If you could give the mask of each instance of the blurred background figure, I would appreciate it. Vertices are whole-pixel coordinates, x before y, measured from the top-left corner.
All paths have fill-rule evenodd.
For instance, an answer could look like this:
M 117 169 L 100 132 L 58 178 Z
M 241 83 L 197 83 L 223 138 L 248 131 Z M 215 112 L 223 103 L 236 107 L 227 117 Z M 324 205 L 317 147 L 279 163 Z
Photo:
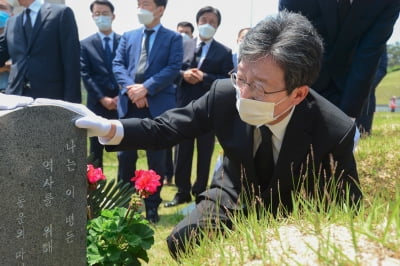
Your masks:
M 107 0 L 96 0 L 90 4 L 90 9 L 94 23 L 97 25 L 99 31 L 92 35 L 81 41 L 81 77 L 87 91 L 87 107 L 96 114 L 109 119 L 118 119 L 117 106 L 119 87 L 113 74 L 112 67 L 112 61 L 115 56 L 115 52 L 118 46 L 119 42 L 121 36 L 112 30 L 112 23 L 115 18 L 113 4 Z M 91 159 L 94 165 L 103 168 L 103 154 L 104 146 L 100 144 L 97 137 L 90 137 L 90 149 Z
M 6 23 L 9 18 L 9 17 L 13 15 L 13 6 L 10 4 L 5 0 L 0 0 L 0 35 L 3 34 Z M 4 92 L 7 87 L 8 83 L 9 72 L 10 70 L 11 62 L 10 60 L 6 62 L 4 66 L 0 67 L 0 92 Z
M 396 100 L 396 96 L 392 96 L 389 102 L 389 107 L 391 112 L 395 112 L 396 110 L 397 105 Z

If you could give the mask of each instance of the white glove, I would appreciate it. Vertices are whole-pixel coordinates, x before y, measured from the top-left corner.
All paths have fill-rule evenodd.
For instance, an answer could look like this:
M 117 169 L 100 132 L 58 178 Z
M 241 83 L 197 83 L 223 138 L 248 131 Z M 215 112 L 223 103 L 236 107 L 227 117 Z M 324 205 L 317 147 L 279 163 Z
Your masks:
M 33 98 L 24 96 L 14 95 L 8 95 L 1 93 L 0 94 L 0 110 L 9 110 L 14 109 L 18 107 L 22 107 L 28 105 L 33 102 Z
M 107 135 L 110 131 L 111 129 L 111 121 L 102 117 L 98 116 L 85 116 L 80 118 L 75 121 L 75 126 L 79 128 L 87 129 L 87 133 L 89 137 L 97 136 L 99 137 L 103 137 Z

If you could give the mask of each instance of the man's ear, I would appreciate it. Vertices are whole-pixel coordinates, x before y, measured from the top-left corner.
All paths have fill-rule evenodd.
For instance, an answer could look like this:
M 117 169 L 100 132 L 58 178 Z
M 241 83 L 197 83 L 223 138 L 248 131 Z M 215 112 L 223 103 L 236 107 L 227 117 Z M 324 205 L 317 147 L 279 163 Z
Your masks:
M 305 85 L 298 87 L 293 90 L 291 94 L 292 100 L 293 100 L 295 105 L 296 105 L 303 101 L 306 96 L 308 95 L 309 91 L 309 87 Z

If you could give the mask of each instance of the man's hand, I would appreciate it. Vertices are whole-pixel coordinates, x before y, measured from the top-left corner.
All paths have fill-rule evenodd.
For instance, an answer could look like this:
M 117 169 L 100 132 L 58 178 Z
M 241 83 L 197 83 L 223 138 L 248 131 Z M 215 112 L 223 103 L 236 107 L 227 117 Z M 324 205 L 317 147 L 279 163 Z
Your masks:
M 136 104 L 137 108 L 141 109 L 142 108 L 148 107 L 148 104 L 146 96 L 148 91 L 147 90 L 143 85 L 144 84 L 135 84 L 127 87 L 127 94 L 129 98 L 133 104 Z
M 0 94 L 0 110 L 9 110 L 14 109 L 18 107 L 22 107 L 30 104 L 33 102 L 33 98 L 29 97 L 14 95 L 8 95 L 1 93 Z
M 98 116 L 85 116 L 80 118 L 75 121 L 75 126 L 79 128 L 87 129 L 87 133 L 89 137 L 97 136 L 102 137 L 106 137 L 110 138 L 114 136 L 115 134 L 115 126 L 112 125 L 111 121 L 102 117 Z
M 101 102 L 102 106 L 108 110 L 116 110 L 117 108 L 117 101 L 115 99 L 117 98 L 113 98 L 105 96 L 101 99 L 100 100 L 100 104 Z
M 196 68 L 186 70 L 183 74 L 183 79 L 188 83 L 193 85 L 203 81 L 203 72 L 200 70 Z

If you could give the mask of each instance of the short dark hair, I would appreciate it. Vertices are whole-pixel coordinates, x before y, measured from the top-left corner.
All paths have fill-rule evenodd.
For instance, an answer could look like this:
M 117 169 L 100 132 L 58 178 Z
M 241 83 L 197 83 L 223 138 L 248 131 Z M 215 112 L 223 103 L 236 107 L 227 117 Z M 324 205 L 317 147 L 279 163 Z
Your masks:
M 196 17 L 196 23 L 198 23 L 201 16 L 205 13 L 213 13 L 217 16 L 218 20 L 218 26 L 220 25 L 221 21 L 221 15 L 219 10 L 211 6 L 207 6 L 202 8 L 197 12 Z
M 188 27 L 190 28 L 192 33 L 194 32 L 194 27 L 192 23 L 185 21 L 181 21 L 183 22 L 179 22 L 177 25 L 177 29 L 179 27 Z
M 314 83 L 318 76 L 320 71 L 323 54 L 323 41 L 309 20 L 300 14 L 283 11 L 274 16 L 270 16 L 261 21 L 246 34 L 239 49 L 240 56 L 239 60 L 248 61 L 254 61 L 267 56 L 280 66 L 284 74 L 286 89 L 290 94 L 295 88 L 306 85 L 310 86 Z
M 110 8 L 112 13 L 114 13 L 114 7 L 112 3 L 110 1 L 106 0 L 96 0 L 92 2 L 90 6 L 90 11 L 93 12 L 93 8 L 95 4 L 101 5 L 105 5 L 109 7 Z
M 157 6 L 161 6 L 166 7 L 168 2 L 168 0 L 154 0 L 154 1 L 156 5 Z

